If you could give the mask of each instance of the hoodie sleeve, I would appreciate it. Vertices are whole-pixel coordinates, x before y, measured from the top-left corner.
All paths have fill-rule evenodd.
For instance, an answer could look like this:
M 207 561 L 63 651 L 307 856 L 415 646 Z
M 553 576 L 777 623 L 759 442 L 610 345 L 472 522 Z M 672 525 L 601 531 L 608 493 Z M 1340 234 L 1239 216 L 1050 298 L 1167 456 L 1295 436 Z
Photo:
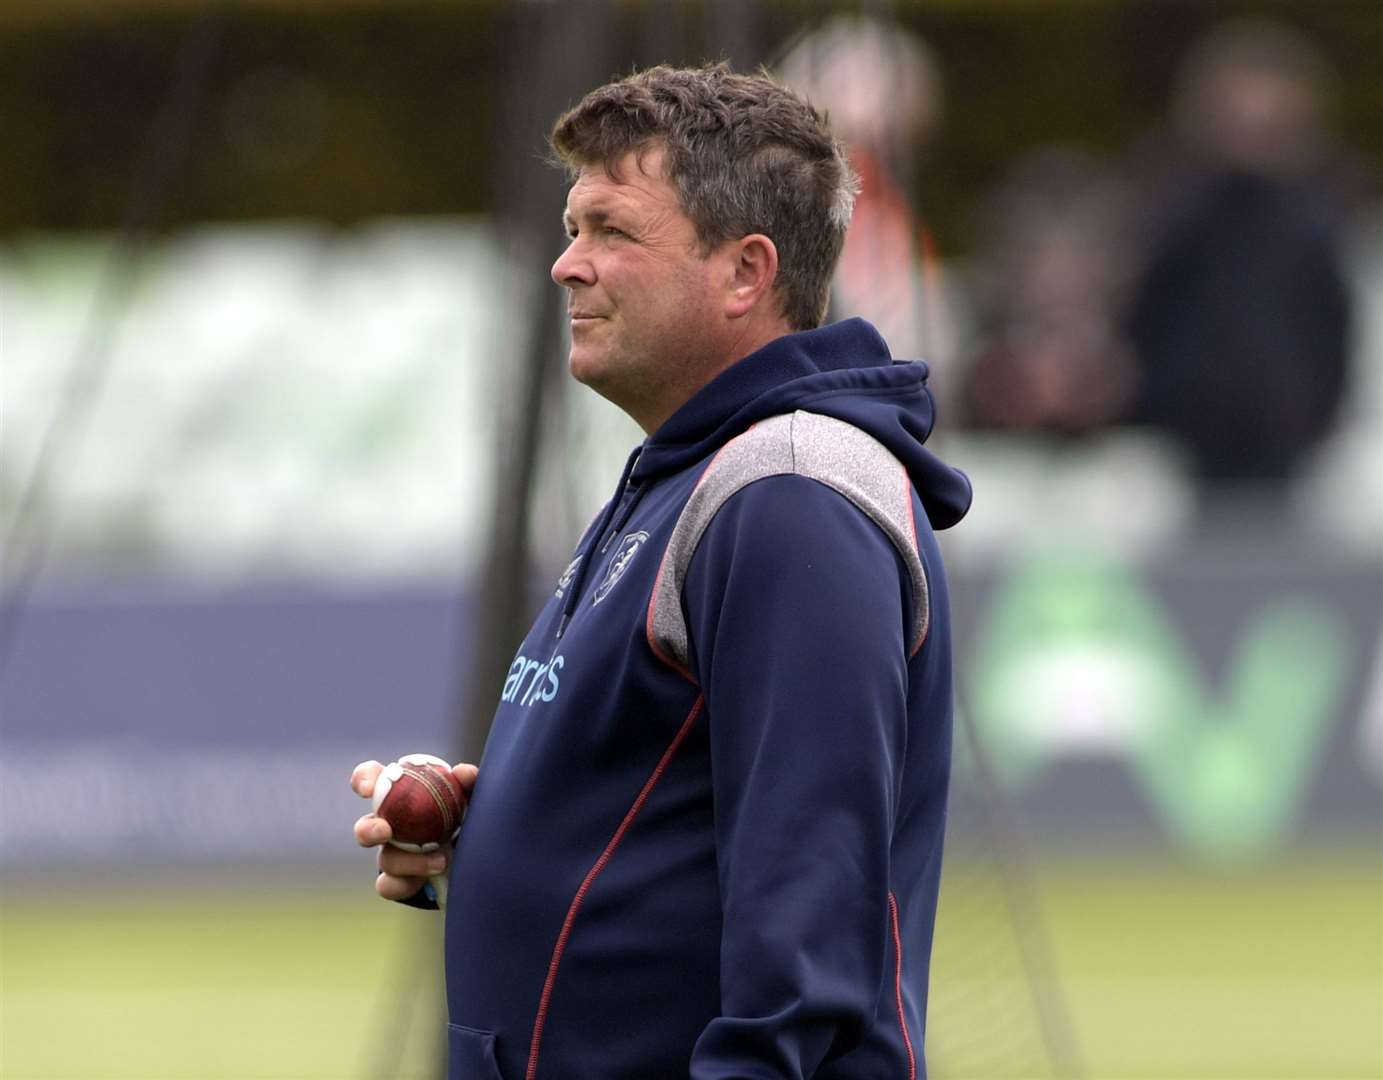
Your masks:
M 890 841 L 906 739 L 907 628 L 910 623 L 911 587 L 903 562 L 886 535 L 845 497 L 813 479 L 783 474 L 751 483 L 720 508 L 691 560 L 684 595 L 694 669 L 706 694 L 722 915 L 720 1015 L 705 1028 L 693 1049 L 692 1080 L 812 1076 L 825 1060 L 847 1052 L 861 1040 L 875 1016 L 887 958 Z

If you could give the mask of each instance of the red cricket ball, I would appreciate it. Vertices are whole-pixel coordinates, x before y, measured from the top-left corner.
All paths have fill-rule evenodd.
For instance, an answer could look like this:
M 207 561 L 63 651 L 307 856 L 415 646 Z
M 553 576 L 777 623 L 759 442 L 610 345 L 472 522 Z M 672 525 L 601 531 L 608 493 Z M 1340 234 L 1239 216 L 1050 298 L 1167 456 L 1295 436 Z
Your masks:
M 458 832 L 467 803 L 467 798 L 449 764 L 440 758 L 425 754 L 409 754 L 385 766 L 377 778 L 373 794 L 373 811 L 389 823 L 393 834 L 390 843 L 395 847 L 414 852 L 428 852 L 453 839 Z

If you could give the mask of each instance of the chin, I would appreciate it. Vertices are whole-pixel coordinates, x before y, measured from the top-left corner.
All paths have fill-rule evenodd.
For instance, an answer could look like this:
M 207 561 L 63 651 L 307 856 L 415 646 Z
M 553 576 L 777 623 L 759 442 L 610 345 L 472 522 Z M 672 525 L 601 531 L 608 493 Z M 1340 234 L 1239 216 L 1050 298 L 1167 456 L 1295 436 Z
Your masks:
M 569 355 L 568 368 L 571 375 L 576 381 L 600 393 L 601 388 L 609 379 L 610 374 L 608 358 L 602 354 L 591 350 L 574 348 Z
M 573 348 L 569 355 L 568 368 L 572 377 L 583 384 L 587 383 L 592 374 L 598 369 L 598 364 L 583 350 Z

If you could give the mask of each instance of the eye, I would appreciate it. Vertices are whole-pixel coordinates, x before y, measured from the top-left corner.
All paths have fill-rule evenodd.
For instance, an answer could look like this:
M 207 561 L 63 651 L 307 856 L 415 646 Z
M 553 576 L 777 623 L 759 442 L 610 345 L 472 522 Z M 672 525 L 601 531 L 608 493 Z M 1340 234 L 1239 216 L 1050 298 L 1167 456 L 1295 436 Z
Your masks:
M 604 234 L 621 238 L 628 238 L 629 234 L 616 227 L 606 225 L 602 230 Z

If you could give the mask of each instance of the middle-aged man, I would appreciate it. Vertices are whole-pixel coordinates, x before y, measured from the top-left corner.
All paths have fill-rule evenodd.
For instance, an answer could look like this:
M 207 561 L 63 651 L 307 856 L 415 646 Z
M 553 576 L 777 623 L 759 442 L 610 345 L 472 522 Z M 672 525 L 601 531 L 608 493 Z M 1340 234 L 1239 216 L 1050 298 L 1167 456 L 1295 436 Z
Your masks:
M 822 328 L 830 282 L 850 216 L 856 180 L 818 112 L 770 79 L 715 68 L 648 70 L 595 90 L 557 122 L 551 144 L 574 177 L 564 219 L 571 242 L 551 270 L 570 298 L 572 374 L 629 413 L 648 433 L 514 658 L 480 767 L 456 767 L 473 796 L 451 863 L 445 919 L 450 1073 L 458 1078 L 911 1078 L 920 1076 L 929 958 L 939 879 L 951 740 L 951 653 L 946 586 L 933 530 L 955 524 L 969 507 L 969 483 L 923 448 L 933 419 L 923 363 L 895 363 L 877 332 L 858 319 Z M 428 907 L 444 858 L 380 848 L 381 895 Z M 381 844 L 389 827 L 369 814 L 356 823 L 361 844 Z M 355 791 L 369 795 L 379 764 L 356 769 Z

